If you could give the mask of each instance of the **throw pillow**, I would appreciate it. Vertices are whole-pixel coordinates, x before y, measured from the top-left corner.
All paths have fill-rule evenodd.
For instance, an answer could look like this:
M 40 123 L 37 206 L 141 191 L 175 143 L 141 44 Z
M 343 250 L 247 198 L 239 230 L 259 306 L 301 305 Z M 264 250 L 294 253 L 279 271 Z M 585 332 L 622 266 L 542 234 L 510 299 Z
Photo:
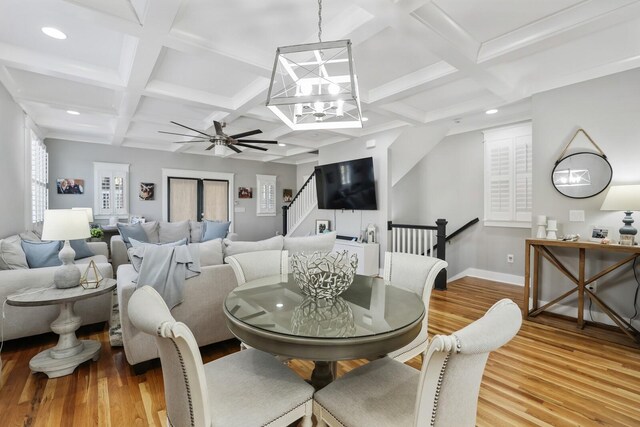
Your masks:
M 199 256 L 201 268 L 202 267 L 214 265 L 219 265 L 223 264 L 223 260 L 222 239 L 215 239 L 204 242 L 196 243 L 189 244 L 198 246 L 199 250 Z
M 24 232 L 19 234 L 19 235 L 22 240 L 39 242 L 40 241 L 41 241 L 40 237 L 35 233 L 32 231 L 28 231 Z
M 283 236 L 279 235 L 271 238 L 255 242 L 236 241 L 232 241 L 228 239 L 224 239 L 224 245 L 225 257 L 234 255 L 240 253 L 260 251 L 271 250 L 283 250 Z
M 187 239 L 185 238 L 178 240 L 174 242 L 160 243 L 152 243 L 139 241 L 132 238 L 130 238 L 130 241 L 133 248 L 137 247 L 150 245 L 161 246 L 175 246 L 186 245 L 187 243 Z
M 29 268 L 42 268 L 63 265 L 59 258 L 59 252 L 62 247 L 62 241 L 37 242 L 23 241 L 21 244 L 25 254 Z
M 141 225 L 140 223 L 131 225 L 118 223 L 117 226 L 119 232 L 123 240 L 126 244 L 130 244 L 130 238 L 132 238 L 139 241 L 146 242 L 148 241 L 147 235 Z
M 75 260 L 94 256 L 95 254 L 89 247 L 85 239 L 79 239 L 77 240 L 70 240 L 70 244 L 71 248 L 75 251 Z
M 190 221 L 190 242 L 193 243 L 197 243 L 201 242 L 203 234 L 203 224 L 202 222 L 194 221 Z
M 147 241 L 150 243 L 159 243 L 159 227 L 157 221 L 149 221 L 151 222 L 139 223 L 145 232 L 147 236 Z
M 21 240 L 18 235 L 14 235 L 1 240 L 0 241 L 0 270 L 7 270 L 28 269 L 29 267 L 24 251 L 21 245 Z
M 205 220 L 203 223 L 203 231 L 202 242 L 220 238 L 221 239 L 227 236 L 230 225 L 230 221 L 211 221 Z
M 337 232 L 330 232 L 328 233 L 324 233 L 317 235 L 301 237 L 284 237 L 283 249 L 289 251 L 290 256 L 295 253 L 304 252 L 313 252 L 317 251 L 326 252 L 332 252 L 335 244 Z
M 166 243 L 175 242 L 184 238 L 189 239 L 190 235 L 189 224 L 189 220 L 183 220 L 185 221 L 173 222 L 161 222 L 159 225 L 159 243 Z

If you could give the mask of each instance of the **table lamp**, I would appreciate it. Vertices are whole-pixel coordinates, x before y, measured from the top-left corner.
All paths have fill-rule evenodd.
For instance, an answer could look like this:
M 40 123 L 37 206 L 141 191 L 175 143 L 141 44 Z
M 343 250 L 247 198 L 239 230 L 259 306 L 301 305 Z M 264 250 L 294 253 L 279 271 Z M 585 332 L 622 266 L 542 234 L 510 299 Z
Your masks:
M 619 229 L 620 237 L 620 244 L 627 245 L 634 245 L 634 237 L 637 233 L 636 228 L 631 225 L 634 221 L 631 215 L 635 211 L 640 211 L 640 185 L 618 185 L 611 186 L 600 209 L 605 210 L 624 211 L 626 216 L 623 219 L 624 226 Z
M 59 258 L 63 265 L 58 268 L 54 274 L 54 285 L 58 288 L 71 288 L 79 285 L 81 275 L 80 271 L 74 263 L 75 252 L 70 245 L 69 240 L 84 239 L 90 237 L 89 223 L 86 211 L 82 210 L 60 209 L 54 210 L 46 210 L 44 216 L 44 221 L 42 235 L 42 240 L 64 240 L 64 247 L 59 251 Z
M 72 210 L 81 210 L 85 211 L 88 219 L 89 224 L 93 223 L 94 219 L 93 216 L 93 212 L 91 207 L 73 207 Z

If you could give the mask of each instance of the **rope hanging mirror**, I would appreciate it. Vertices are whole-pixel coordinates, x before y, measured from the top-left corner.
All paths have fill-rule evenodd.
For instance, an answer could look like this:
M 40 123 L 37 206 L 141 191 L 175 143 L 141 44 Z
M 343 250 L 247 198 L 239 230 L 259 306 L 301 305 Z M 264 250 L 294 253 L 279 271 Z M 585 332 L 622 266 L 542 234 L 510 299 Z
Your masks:
M 584 129 L 580 128 L 575 133 L 562 152 L 556 161 L 551 175 L 552 183 L 555 189 L 562 194 L 567 197 L 578 199 L 593 197 L 606 189 L 611 181 L 613 172 L 610 164 L 606 156 L 602 150 L 588 134 Z M 597 152 L 587 151 L 580 151 L 566 155 L 568 149 L 571 144 L 581 132 L 595 148 Z

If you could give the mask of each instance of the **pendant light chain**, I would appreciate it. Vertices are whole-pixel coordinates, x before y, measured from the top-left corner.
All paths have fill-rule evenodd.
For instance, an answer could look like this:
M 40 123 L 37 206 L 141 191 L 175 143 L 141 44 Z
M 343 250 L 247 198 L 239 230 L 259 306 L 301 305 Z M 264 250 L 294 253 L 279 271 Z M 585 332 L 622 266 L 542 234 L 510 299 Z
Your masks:
M 318 39 L 321 44 L 322 42 L 322 0 L 318 0 Z

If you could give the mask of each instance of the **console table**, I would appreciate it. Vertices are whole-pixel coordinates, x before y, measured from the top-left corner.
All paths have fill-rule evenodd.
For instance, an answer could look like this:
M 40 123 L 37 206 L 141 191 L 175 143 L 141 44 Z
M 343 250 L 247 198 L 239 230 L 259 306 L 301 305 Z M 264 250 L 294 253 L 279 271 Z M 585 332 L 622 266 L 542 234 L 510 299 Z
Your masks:
M 585 295 L 589 298 L 630 338 L 640 345 L 640 332 L 610 307 L 599 297 L 586 286 L 632 261 L 640 256 L 640 246 L 628 246 L 613 244 L 605 244 L 583 241 L 569 241 L 538 239 L 525 239 L 525 268 L 523 318 L 535 321 L 535 317 L 560 301 L 577 292 L 578 297 L 577 320 L 578 328 L 583 329 L 585 324 L 584 317 L 584 299 Z M 542 256 L 574 283 L 575 287 L 539 308 L 539 269 L 541 262 Z M 586 251 L 603 251 L 623 253 L 628 256 L 588 278 L 585 277 Z M 576 249 L 578 258 L 578 277 L 569 271 L 557 258 L 552 252 L 550 248 L 563 248 Z M 532 249 L 533 251 L 533 269 L 530 265 Z M 529 302 L 530 290 L 532 299 L 531 308 Z
M 6 301 L 9 305 L 29 307 L 55 304 L 59 305 L 60 311 L 58 318 L 51 323 L 51 330 L 60 336 L 56 347 L 42 351 L 31 359 L 29 366 L 32 372 L 44 372 L 50 379 L 70 374 L 82 363 L 91 359 L 95 361 L 99 358 L 101 343 L 94 340 L 78 340 L 75 331 L 81 326 L 81 317 L 74 312 L 74 305 L 76 301 L 100 295 L 111 291 L 115 288 L 117 283 L 115 279 L 106 278 L 101 280 L 98 287 L 94 289 L 85 289 L 81 286 L 65 289 L 59 289 L 53 286 L 46 288 L 30 288 L 24 289 L 13 295 L 8 296 Z

